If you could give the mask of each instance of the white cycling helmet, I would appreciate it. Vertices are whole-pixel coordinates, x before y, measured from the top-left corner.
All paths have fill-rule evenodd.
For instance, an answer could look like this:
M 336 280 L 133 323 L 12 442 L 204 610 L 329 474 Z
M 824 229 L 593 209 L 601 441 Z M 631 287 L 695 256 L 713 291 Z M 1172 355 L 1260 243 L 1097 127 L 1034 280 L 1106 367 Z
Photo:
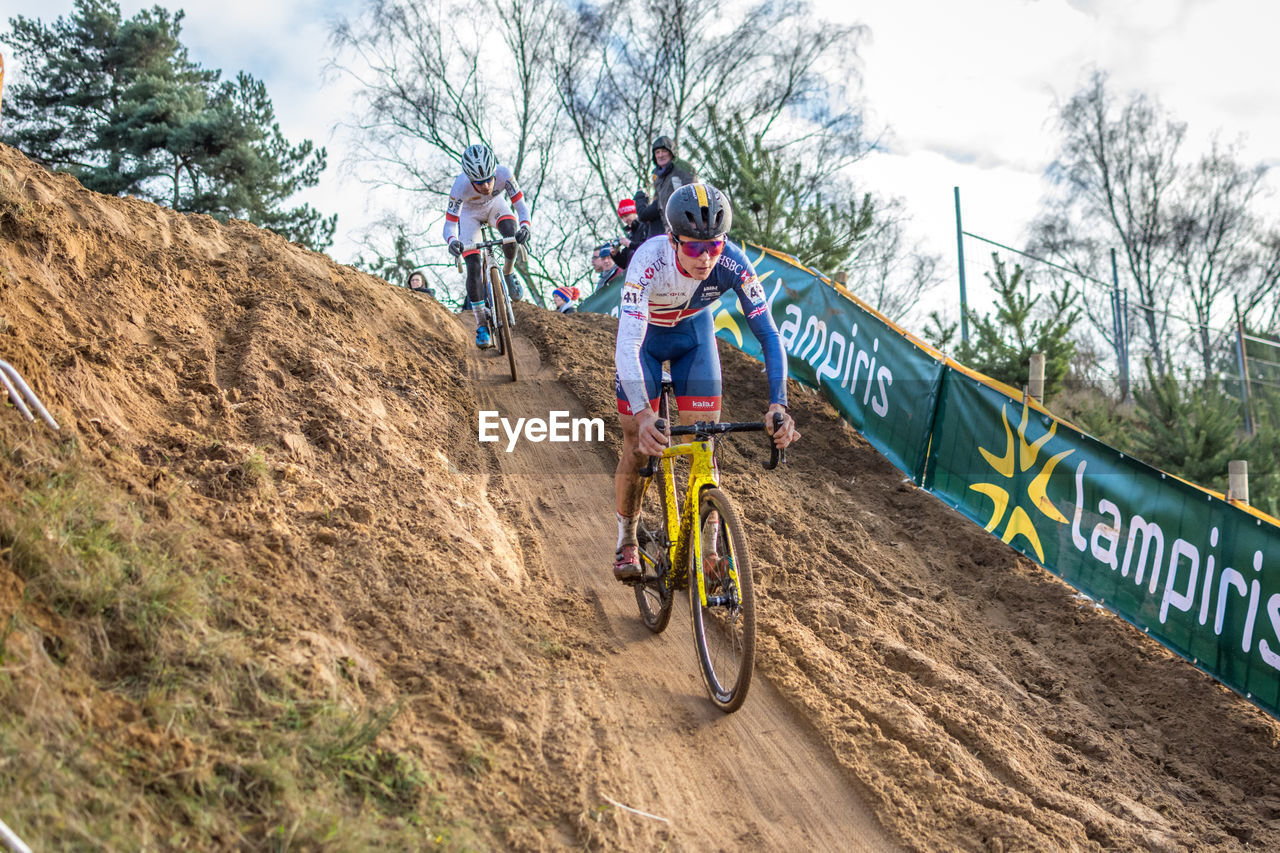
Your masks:
M 461 164 L 464 172 L 472 182 L 482 183 L 493 178 L 496 172 L 496 159 L 490 148 L 483 144 L 473 144 L 464 151 L 461 160 Z

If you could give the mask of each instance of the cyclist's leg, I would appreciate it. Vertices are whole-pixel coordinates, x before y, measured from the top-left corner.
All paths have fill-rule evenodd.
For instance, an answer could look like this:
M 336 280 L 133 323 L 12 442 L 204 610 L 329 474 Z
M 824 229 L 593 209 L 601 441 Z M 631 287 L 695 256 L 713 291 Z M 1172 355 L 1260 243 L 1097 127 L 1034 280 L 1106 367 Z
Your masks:
M 502 196 L 496 196 L 488 207 L 490 222 L 504 238 L 514 237 L 518 229 L 517 219 L 509 204 Z M 514 264 L 517 253 L 517 244 L 508 242 L 502 247 L 505 258 L 503 274 L 508 286 L 508 293 L 513 301 L 519 301 L 523 295 L 522 289 L 514 277 Z
M 478 330 L 483 324 L 484 286 L 481 273 L 481 262 L 479 250 L 464 250 L 463 257 L 466 269 L 467 306 L 471 308 Z M 459 221 L 459 238 L 464 245 L 474 244 L 477 240 L 481 223 L 476 212 L 464 206 L 460 212 Z
M 517 252 L 517 244 L 512 243 L 503 245 L 503 251 L 505 256 L 504 271 L 504 277 L 507 284 L 509 294 L 512 301 L 520 301 L 523 295 L 523 289 L 515 277 L 514 268 L 514 262 Z M 499 220 L 497 227 L 500 233 L 505 237 L 513 237 L 517 230 L 515 217 L 504 217 Z
M 468 302 L 471 307 L 478 308 L 484 304 L 484 290 L 481 272 L 481 258 L 478 252 L 465 253 L 463 258 L 466 270 L 466 282 Z M 476 313 L 477 323 L 481 319 L 480 314 Z
M 647 457 L 639 451 L 638 423 L 619 381 L 615 374 L 615 387 L 620 423 L 623 433 L 623 444 L 615 474 L 615 492 L 618 527 L 618 542 L 614 570 L 615 577 L 625 580 L 640 576 L 637 534 L 640 517 L 640 507 L 643 490 L 643 482 L 638 472 L 647 462 Z M 648 352 L 648 336 L 640 354 L 649 404 L 656 408 L 660 387 L 661 364 Z
M 682 425 L 701 421 L 718 422 L 721 408 L 722 384 L 721 370 L 714 330 L 714 322 L 710 311 L 705 311 L 676 326 L 687 335 L 687 349 L 671 358 L 671 375 Z M 704 572 L 713 583 L 720 579 L 718 544 L 720 521 L 717 511 L 710 510 L 702 531 L 708 540 L 703 544 Z M 718 483 L 718 466 L 712 471 Z

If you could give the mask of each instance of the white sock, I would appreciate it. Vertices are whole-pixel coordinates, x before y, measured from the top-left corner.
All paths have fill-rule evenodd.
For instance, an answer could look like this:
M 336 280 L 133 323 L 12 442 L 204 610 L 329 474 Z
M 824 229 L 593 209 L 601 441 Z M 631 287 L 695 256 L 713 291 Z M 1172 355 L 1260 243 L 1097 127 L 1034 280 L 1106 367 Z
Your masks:
M 617 513 L 618 527 L 618 543 L 617 550 L 621 550 L 622 547 L 629 544 L 634 545 L 638 544 L 637 535 L 637 531 L 639 519 L 639 512 L 635 516 L 629 517 Z

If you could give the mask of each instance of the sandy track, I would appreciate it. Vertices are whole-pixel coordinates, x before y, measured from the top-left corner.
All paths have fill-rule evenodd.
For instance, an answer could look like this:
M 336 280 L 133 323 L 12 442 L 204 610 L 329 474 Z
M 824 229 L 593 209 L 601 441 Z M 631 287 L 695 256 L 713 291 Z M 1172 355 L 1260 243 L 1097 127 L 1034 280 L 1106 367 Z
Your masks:
M 757 675 L 745 709 L 726 718 L 708 704 L 694 662 L 683 601 L 667 634 L 654 638 L 640 626 L 631 595 L 607 574 L 613 535 L 610 477 L 617 434 L 611 379 L 616 321 L 599 315 L 564 316 L 517 304 L 522 381 L 512 386 L 496 356 L 474 354 L 460 324 L 440 306 L 242 223 L 220 224 L 86 191 L 0 145 L 0 313 L 4 353 L 56 413 L 80 460 L 127 494 L 157 531 L 173 516 L 195 521 L 198 546 L 231 581 L 219 589 L 253 635 L 257 655 L 289 662 L 299 699 L 341 699 L 355 709 L 403 708 L 378 744 L 432 770 L 422 812 L 465 850 L 881 849 L 887 836 L 915 851 L 1259 851 L 1280 849 L 1280 724 L 912 486 L 816 396 L 792 385 L 791 408 L 804 435 L 785 470 L 764 474 L 761 444 L 727 441 L 719 461 L 752 542 L 758 607 Z M 24 663 L 59 673 L 41 685 L 48 703 L 168 741 L 170 721 L 141 714 L 152 683 L 140 677 L 131 694 L 87 653 L 54 664 L 36 642 Z M 556 409 L 605 418 L 608 446 L 524 445 L 511 455 L 475 440 L 477 408 L 539 418 Z M 55 626 L 39 596 L 23 594 L 0 554 L 0 617 L 44 626 L 46 648 L 97 648 L 74 619 Z M 726 418 L 760 417 L 761 365 L 723 346 Z M 150 782 L 189 771 L 178 750 L 152 753 L 132 771 L 149 813 L 163 812 L 167 793 Z M 54 439 L 8 418 L 8 483 L 20 482 L 32 450 L 55 456 Z M 665 817 L 670 824 L 618 810 L 609 799 Z M 406 829 L 404 820 L 384 815 L 387 833 Z M 44 713 L 23 700 L 14 713 Z
M 604 792 L 622 804 L 670 820 L 673 841 L 686 850 L 739 849 L 878 851 L 899 849 L 884 832 L 828 750 L 764 677 L 756 676 L 746 706 L 728 716 L 709 703 L 695 661 L 687 602 L 678 597 L 670 626 L 662 635 L 653 635 L 640 622 L 631 590 L 613 581 L 608 569 L 613 557 L 613 461 L 616 451 L 611 444 L 562 444 L 525 442 L 496 454 L 505 486 L 529 507 L 543 533 L 543 557 L 555 578 L 596 605 L 601 650 L 608 653 L 607 683 L 600 685 L 610 698 L 611 737 L 623 745 L 632 765 L 621 775 L 632 780 L 626 791 Z M 580 400 L 540 363 L 535 349 L 522 336 L 516 341 L 520 382 L 511 383 L 506 363 L 491 351 L 470 356 L 471 377 L 482 409 L 495 409 L 505 417 L 547 417 L 552 410 L 566 410 L 572 418 L 588 416 Z

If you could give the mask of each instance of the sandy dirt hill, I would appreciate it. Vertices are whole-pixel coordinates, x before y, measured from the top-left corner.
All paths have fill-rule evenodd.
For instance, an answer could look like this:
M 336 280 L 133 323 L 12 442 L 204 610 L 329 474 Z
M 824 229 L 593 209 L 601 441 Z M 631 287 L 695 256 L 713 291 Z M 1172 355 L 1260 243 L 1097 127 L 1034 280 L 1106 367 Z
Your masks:
M 682 601 L 665 635 L 641 627 L 630 591 L 611 580 L 613 471 L 618 434 L 612 411 L 612 319 L 517 307 L 521 382 L 511 383 L 495 355 L 473 351 L 465 324 L 440 306 L 242 223 L 225 224 L 90 192 L 0 146 L 0 356 L 20 370 L 64 427 L 59 435 L 0 411 L 0 652 L 0 778 L 5 820 L 44 848 L 93 848 L 104 832 L 116 849 L 223 849 L 1014 850 L 1280 850 L 1280 725 L 905 482 L 818 398 L 795 387 L 792 405 L 804 436 L 784 471 L 763 473 L 760 439 L 725 444 L 722 479 L 746 520 L 755 554 L 760 626 L 757 679 L 744 709 L 725 717 L 704 700 Z M 89 514 L 90 530 L 112 521 L 134 551 L 160 541 L 178 583 L 144 607 L 91 597 L 75 563 L 50 580 L 65 543 L 47 523 L 28 524 L 72 475 L 116 497 Z M 494 445 L 477 441 L 477 413 L 485 408 L 515 419 L 562 410 L 607 422 L 602 443 Z M 725 348 L 726 417 L 757 419 L 765 385 L 759 365 Z M 336 753 L 297 745 L 326 718 L 371 721 L 367 742 Z M 144 581 L 131 569 L 112 581 L 136 600 Z

